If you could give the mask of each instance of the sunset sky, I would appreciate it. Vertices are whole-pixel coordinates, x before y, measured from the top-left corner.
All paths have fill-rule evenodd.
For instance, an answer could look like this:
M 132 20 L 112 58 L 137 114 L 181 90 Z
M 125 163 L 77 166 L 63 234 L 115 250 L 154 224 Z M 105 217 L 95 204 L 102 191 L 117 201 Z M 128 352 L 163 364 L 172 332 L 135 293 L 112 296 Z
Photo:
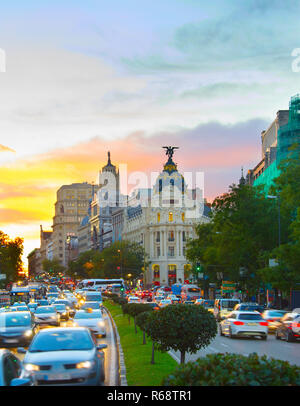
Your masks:
M 257 163 L 261 157 L 260 134 L 273 120 L 278 110 L 288 108 L 290 97 L 300 92 L 300 74 L 292 71 L 292 51 L 300 46 L 300 1 L 284 0 L 255 0 L 251 1 L 221 0 L 206 2 L 199 0 L 54 0 L 41 2 L 36 0 L 11 0 L 0 6 L 0 47 L 6 54 L 5 72 L 0 71 L 0 229 L 13 237 L 25 237 L 24 261 L 32 249 L 39 246 L 39 225 L 51 230 L 56 190 L 62 185 L 74 182 L 97 181 L 98 170 L 105 164 L 109 149 L 114 164 L 128 164 L 128 171 L 160 171 L 166 159 L 162 145 L 180 146 L 174 157 L 180 171 L 205 171 L 205 196 L 210 200 L 228 190 L 229 185 L 239 180 L 242 165 L 246 171 Z

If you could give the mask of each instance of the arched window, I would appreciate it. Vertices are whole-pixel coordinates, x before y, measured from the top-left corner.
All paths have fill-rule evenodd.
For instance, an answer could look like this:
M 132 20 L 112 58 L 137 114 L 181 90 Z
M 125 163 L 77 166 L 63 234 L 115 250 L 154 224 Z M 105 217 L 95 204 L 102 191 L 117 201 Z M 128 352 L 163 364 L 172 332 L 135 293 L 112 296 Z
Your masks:
M 159 279 L 160 277 L 160 269 L 159 265 L 153 265 L 153 278 L 155 279 Z
M 168 280 L 169 286 L 170 286 L 175 283 L 176 283 L 177 273 L 177 266 L 175 264 L 172 264 L 168 265 Z

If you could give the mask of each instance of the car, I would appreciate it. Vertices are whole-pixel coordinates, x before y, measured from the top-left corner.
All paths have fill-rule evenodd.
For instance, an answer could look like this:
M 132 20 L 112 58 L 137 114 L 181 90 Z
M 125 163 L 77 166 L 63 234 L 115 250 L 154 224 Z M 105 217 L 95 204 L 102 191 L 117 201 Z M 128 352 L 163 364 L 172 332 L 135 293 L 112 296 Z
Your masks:
M 6 312 L 0 313 L 0 347 L 4 347 L 6 348 L 11 347 L 24 346 L 28 346 L 37 330 L 32 314 L 28 311 L 26 312 Z
M 90 301 L 86 302 L 79 308 L 83 310 L 86 309 L 101 310 L 102 308 L 101 304 L 100 303 L 100 302 L 93 301 Z
M 38 325 L 50 325 L 59 326 L 60 324 L 60 316 L 59 314 L 53 306 L 39 306 L 36 310 L 34 315 L 35 321 Z
M 262 340 L 267 340 L 268 332 L 268 322 L 262 318 L 259 312 L 255 311 L 232 311 L 227 317 L 220 322 L 219 327 L 219 332 L 221 336 L 226 335 L 232 338 L 240 336 L 253 336 L 251 337 L 259 336 Z
M 283 339 L 287 341 L 288 342 L 292 342 L 300 339 L 300 314 L 295 312 L 291 312 L 293 313 L 287 313 L 279 320 L 278 325 L 276 329 L 275 334 L 276 339 Z
M 26 379 L 22 379 L 21 375 L 25 372 L 21 361 L 10 351 L 6 349 L 0 349 L 0 386 L 34 386 L 34 381 L 30 375 Z
M 29 310 L 30 310 L 33 314 L 38 306 L 38 303 L 36 302 L 31 302 L 30 304 L 29 302 L 27 306 Z
M 136 303 L 140 302 L 140 298 L 136 296 L 129 296 L 128 299 L 128 303 Z
M 172 304 L 172 301 L 169 299 L 164 299 L 160 301 L 159 306 L 161 308 L 165 307 Z
M 50 304 L 50 302 L 48 300 L 44 299 L 40 299 L 36 301 L 39 307 L 40 306 L 49 306 Z
M 200 305 L 202 306 L 210 312 L 213 313 L 214 311 L 214 300 L 204 299 L 197 299 L 195 302 L 196 305 Z
M 60 315 L 60 319 L 63 320 L 68 321 L 70 317 L 69 310 L 67 308 L 65 304 L 62 304 L 54 303 L 53 306 L 59 314 Z
M 189 300 L 187 300 L 183 302 L 183 304 L 192 305 L 196 304 L 194 303 L 196 302 Z
M 143 291 L 142 290 L 141 297 L 143 299 L 152 298 L 152 292 L 147 290 Z
M 47 328 L 40 331 L 34 338 L 27 351 L 23 348 L 18 348 L 18 353 L 25 354 L 23 362 L 24 368 L 27 374 L 33 374 L 37 385 L 52 385 L 56 386 L 61 385 L 73 385 L 77 386 L 84 385 L 96 385 L 103 384 L 105 375 L 104 370 L 104 354 L 103 349 L 107 348 L 107 344 L 98 344 L 87 327 L 69 327 L 67 328 L 60 327 L 56 328 Z
M 181 302 L 181 298 L 176 296 L 177 295 L 168 295 L 166 299 L 169 300 L 171 300 L 172 304 L 182 303 Z
M 73 325 L 75 326 L 86 327 L 90 329 L 92 333 L 96 335 L 97 336 L 105 337 L 106 335 L 106 329 L 104 319 L 103 321 L 102 311 L 100 310 L 84 309 L 86 310 L 78 310 L 75 315 L 73 321 Z
M 23 306 L 12 306 L 10 307 L 10 311 L 15 311 L 13 312 L 17 311 L 18 312 L 23 311 L 27 312 L 29 311 L 29 307 L 28 309 L 27 305 Z
M 268 332 L 271 333 L 275 332 L 279 324 L 280 319 L 288 312 L 283 310 L 269 309 L 269 310 L 265 310 L 262 314 L 262 317 L 266 320 L 268 321 Z
M 248 303 L 239 303 L 235 305 L 233 310 L 242 311 L 257 311 L 262 314 L 264 311 L 266 306 L 260 305 L 257 303 L 250 302 Z
M 219 299 L 215 299 L 214 306 L 214 314 L 216 318 L 217 321 L 219 322 L 227 317 L 233 310 L 236 304 L 240 303 L 240 299 L 226 298 L 221 298 Z
M 72 317 L 75 315 L 76 310 L 74 305 L 67 299 L 56 299 L 52 304 L 54 307 L 57 304 L 64 304 L 69 313 L 69 316 Z
M 155 297 L 155 302 L 158 303 L 162 300 L 166 299 L 165 298 L 165 296 L 163 295 L 158 295 L 156 296 Z

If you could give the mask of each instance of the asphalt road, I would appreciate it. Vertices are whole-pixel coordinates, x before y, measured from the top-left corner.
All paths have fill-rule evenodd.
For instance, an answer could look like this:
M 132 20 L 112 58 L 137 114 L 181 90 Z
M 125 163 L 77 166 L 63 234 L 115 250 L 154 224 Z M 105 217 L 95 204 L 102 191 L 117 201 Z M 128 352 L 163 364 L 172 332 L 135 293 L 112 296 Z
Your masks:
M 268 339 L 264 341 L 258 338 L 237 338 L 231 339 L 225 336 L 222 337 L 218 334 L 215 339 L 211 342 L 209 346 L 201 350 L 194 354 L 186 354 L 186 362 L 190 361 L 194 361 L 200 357 L 204 357 L 208 354 L 215 353 L 232 353 L 241 354 L 247 356 L 252 353 L 256 352 L 260 356 L 266 355 L 269 358 L 273 358 L 287 361 L 291 364 L 300 366 L 300 341 L 290 343 L 275 339 L 275 334 L 269 334 Z M 169 351 L 170 354 L 179 364 L 180 360 L 180 352 Z
M 105 379 L 104 386 L 117 386 L 118 384 L 117 378 L 118 370 L 117 355 L 116 344 L 114 339 L 113 328 L 109 317 L 104 311 L 103 318 L 105 322 L 106 326 L 106 337 L 98 338 L 97 341 L 100 344 L 107 344 L 107 348 L 103 350 L 105 354 Z M 24 360 L 24 354 L 18 354 L 16 348 L 10 348 L 10 350 L 16 354 L 20 360 Z M 60 327 L 68 327 L 68 322 L 61 322 Z

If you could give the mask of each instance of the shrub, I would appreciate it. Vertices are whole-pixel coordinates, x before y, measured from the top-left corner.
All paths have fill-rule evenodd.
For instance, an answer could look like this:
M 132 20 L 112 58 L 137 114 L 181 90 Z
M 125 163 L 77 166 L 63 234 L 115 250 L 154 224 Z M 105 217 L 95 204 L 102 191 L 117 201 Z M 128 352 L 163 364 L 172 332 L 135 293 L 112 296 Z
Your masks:
M 152 339 L 158 349 L 162 351 L 168 351 L 171 349 L 181 352 L 181 363 L 185 363 L 185 352 L 195 353 L 201 348 L 208 346 L 210 342 L 217 334 L 217 324 L 214 316 L 202 306 L 194 306 L 182 304 L 176 304 L 165 307 L 156 312 L 152 312 L 147 319 L 147 323 L 145 327 L 146 334 Z
M 181 365 L 170 375 L 163 379 L 162 385 L 165 386 L 283 386 L 300 385 L 300 366 L 292 365 L 287 362 L 271 358 L 269 360 L 265 355 L 260 357 L 255 353 L 245 356 L 237 354 L 222 354 L 210 354 L 193 362 L 189 362 L 185 365 Z

